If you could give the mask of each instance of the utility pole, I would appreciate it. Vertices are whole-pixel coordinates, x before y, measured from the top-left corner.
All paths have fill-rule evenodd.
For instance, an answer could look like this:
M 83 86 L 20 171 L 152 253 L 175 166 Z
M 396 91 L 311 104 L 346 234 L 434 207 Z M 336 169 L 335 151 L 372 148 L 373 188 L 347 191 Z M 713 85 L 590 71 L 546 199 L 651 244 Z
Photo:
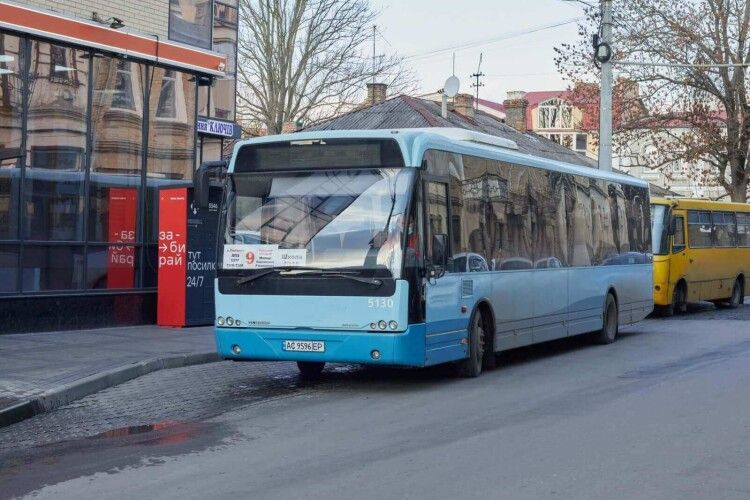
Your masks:
M 612 57 L 612 41 L 613 31 L 612 0 L 600 0 L 601 16 L 601 38 L 595 37 L 594 43 L 595 47 L 595 58 L 601 65 L 600 102 L 600 108 L 599 113 L 600 117 L 598 162 L 600 170 L 612 171 L 612 126 L 613 122 L 612 111 L 613 78 Z
M 477 72 L 471 75 L 470 77 L 475 79 L 475 83 L 470 86 L 476 89 L 475 110 L 478 110 L 479 94 L 479 88 L 485 85 L 480 80 L 481 77 L 485 76 L 485 74 L 481 72 L 481 66 L 483 57 L 483 53 L 480 54 L 479 62 Z

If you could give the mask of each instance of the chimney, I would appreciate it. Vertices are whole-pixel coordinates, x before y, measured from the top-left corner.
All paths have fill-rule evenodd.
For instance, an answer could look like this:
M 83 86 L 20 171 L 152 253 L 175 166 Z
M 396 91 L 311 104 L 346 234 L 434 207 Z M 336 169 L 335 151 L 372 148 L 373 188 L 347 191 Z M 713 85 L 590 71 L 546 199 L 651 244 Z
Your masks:
M 298 131 L 298 127 L 295 121 L 285 121 L 282 125 L 281 131 L 280 133 L 284 134 L 289 133 L 293 133 Z
M 527 114 L 528 102 L 525 98 L 525 92 L 521 91 L 509 91 L 507 94 L 507 99 L 502 103 L 505 107 L 505 112 L 506 116 L 505 120 L 506 124 L 521 132 L 525 132 L 528 130 L 527 119 Z
M 364 105 L 372 105 L 380 103 L 386 100 L 387 96 L 387 90 L 388 86 L 384 83 L 367 83 L 367 99 Z
M 454 108 L 455 112 L 465 117 L 473 120 L 475 117 L 474 100 L 474 96 L 470 94 L 460 93 L 455 96 L 454 101 Z

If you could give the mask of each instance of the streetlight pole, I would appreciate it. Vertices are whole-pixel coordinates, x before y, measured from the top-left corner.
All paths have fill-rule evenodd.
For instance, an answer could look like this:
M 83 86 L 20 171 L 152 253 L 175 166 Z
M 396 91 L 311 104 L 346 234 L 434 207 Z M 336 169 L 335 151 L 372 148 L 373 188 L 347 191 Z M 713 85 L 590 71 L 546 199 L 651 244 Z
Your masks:
M 599 142 L 598 161 L 599 170 L 612 171 L 612 104 L 613 84 L 612 51 L 611 47 L 612 39 L 612 0 L 601 0 L 600 4 L 602 20 L 601 37 L 597 44 L 595 57 L 601 64 L 600 107 Z

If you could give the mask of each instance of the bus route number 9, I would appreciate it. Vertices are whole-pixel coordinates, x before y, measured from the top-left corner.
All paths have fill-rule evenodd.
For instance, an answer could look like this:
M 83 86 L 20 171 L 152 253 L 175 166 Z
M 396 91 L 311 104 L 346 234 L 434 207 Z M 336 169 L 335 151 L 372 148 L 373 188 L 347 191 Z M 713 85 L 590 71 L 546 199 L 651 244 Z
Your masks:
M 376 308 L 380 309 L 387 308 L 393 308 L 394 302 L 392 298 L 368 298 L 368 308 Z

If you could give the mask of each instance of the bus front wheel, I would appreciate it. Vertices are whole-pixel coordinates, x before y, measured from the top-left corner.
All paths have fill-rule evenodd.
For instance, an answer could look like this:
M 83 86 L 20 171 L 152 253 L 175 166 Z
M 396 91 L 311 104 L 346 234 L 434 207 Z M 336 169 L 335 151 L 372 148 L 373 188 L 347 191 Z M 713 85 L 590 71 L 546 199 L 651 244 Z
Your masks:
M 593 333 L 592 338 L 593 342 L 597 344 L 609 344 L 615 341 L 618 331 L 618 309 L 616 301 L 614 297 L 611 293 L 608 293 L 605 303 L 603 317 L 603 324 L 602 329 Z
M 684 282 L 680 281 L 675 287 L 673 292 L 671 304 L 667 305 L 662 308 L 662 316 L 666 317 L 670 317 L 676 314 L 681 314 L 687 312 L 687 290 Z
M 476 309 L 470 321 L 468 334 L 469 350 L 469 354 L 467 358 L 459 362 L 457 366 L 457 372 L 460 377 L 471 378 L 479 376 L 482 370 L 485 345 L 485 330 L 483 317 L 480 311 Z
M 319 378 L 325 366 L 325 362 L 310 362 L 298 361 L 297 364 L 301 377 L 306 380 L 313 380 Z

